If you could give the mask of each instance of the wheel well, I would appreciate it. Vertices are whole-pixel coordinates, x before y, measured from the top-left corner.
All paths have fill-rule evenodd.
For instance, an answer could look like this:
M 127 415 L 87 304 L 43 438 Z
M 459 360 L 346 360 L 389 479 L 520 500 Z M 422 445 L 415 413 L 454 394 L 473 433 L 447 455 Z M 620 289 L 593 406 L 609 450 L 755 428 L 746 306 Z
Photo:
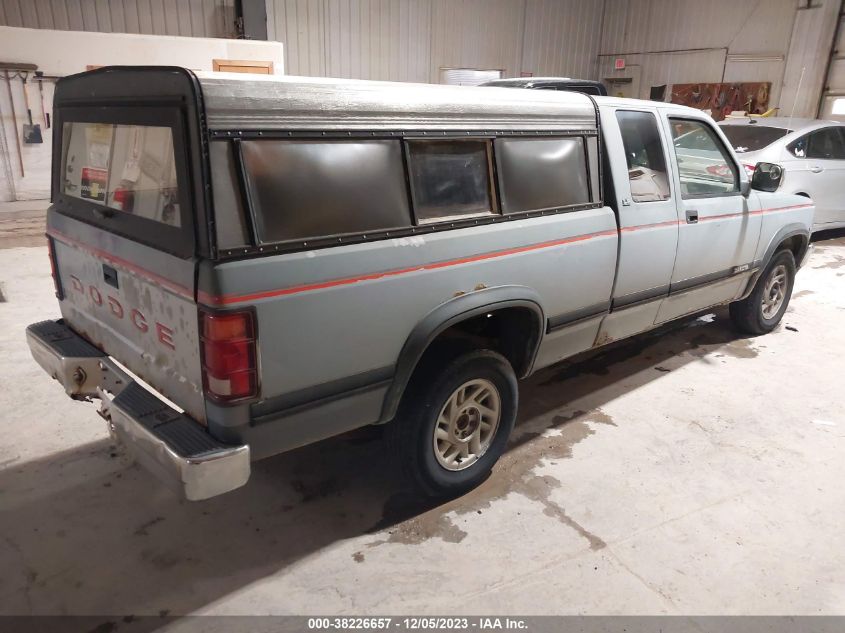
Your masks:
M 782 241 L 775 250 L 775 252 L 782 250 L 791 250 L 797 265 L 800 262 L 807 247 L 807 241 L 805 237 L 801 235 L 794 235 Z
M 442 360 L 443 355 L 452 356 L 474 349 L 490 349 L 503 355 L 511 364 L 517 376 L 524 377 L 530 371 L 541 333 L 542 325 L 536 312 L 530 309 L 521 307 L 507 307 L 493 310 L 464 320 L 454 324 L 438 334 L 430 343 L 420 360 L 418 368 L 434 360 Z

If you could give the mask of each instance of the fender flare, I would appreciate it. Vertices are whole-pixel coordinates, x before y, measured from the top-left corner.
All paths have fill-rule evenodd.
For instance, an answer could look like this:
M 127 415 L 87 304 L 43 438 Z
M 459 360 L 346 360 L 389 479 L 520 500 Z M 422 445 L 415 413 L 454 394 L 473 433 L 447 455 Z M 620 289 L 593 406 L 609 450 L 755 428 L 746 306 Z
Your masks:
M 419 361 L 431 343 L 437 336 L 450 327 L 467 319 L 495 310 L 513 307 L 527 308 L 535 314 L 537 321 L 537 331 L 536 340 L 532 340 L 526 371 L 518 378 L 524 378 L 531 372 L 544 330 L 545 319 L 540 297 L 536 291 L 526 286 L 508 285 L 484 289 L 457 296 L 437 306 L 418 322 L 407 338 L 399 355 L 393 379 L 385 397 L 379 419 L 380 423 L 388 422 L 395 416 L 399 403 L 407 385 Z
M 744 299 L 750 295 L 754 288 L 758 279 L 769 263 L 776 252 L 778 246 L 786 240 L 795 236 L 800 236 L 803 238 L 800 252 L 796 259 L 796 265 L 800 265 L 801 261 L 809 247 L 810 235 L 810 231 L 803 225 L 799 223 L 791 223 L 781 228 L 771 239 L 763 255 L 758 261 L 756 273 L 752 274 L 738 300 Z
M 810 235 L 810 231 L 803 225 L 799 223 L 792 223 L 783 227 L 774 235 L 761 259 L 761 269 L 766 266 L 774 255 L 777 248 L 782 242 L 797 235 L 803 237 L 801 249 L 796 259 L 796 264 L 800 262 L 809 245 Z

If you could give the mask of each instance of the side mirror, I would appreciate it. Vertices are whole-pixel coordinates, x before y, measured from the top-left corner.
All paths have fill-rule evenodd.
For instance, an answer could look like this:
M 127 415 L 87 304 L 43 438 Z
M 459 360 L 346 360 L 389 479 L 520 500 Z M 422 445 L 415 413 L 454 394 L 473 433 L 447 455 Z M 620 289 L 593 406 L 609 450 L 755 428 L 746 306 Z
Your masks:
M 776 164 L 764 162 L 759 162 L 755 167 L 751 182 L 751 188 L 760 191 L 769 192 L 773 192 L 777 190 L 783 177 L 783 170 L 781 166 Z

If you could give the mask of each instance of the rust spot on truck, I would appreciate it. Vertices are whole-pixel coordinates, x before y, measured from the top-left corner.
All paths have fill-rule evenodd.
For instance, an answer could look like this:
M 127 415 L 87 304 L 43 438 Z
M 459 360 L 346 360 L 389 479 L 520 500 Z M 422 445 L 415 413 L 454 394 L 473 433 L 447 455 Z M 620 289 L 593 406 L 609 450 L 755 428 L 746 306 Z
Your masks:
M 610 334 L 603 330 L 597 337 L 592 347 L 598 347 L 612 343 L 616 340 Z

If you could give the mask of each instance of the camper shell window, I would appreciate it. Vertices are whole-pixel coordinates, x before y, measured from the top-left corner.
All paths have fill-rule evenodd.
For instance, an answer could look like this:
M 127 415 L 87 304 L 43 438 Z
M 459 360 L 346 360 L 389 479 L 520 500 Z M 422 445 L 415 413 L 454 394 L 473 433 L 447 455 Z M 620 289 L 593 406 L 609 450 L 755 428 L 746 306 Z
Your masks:
M 490 215 L 496 213 L 496 204 L 491 185 L 491 139 L 451 140 L 407 140 L 408 168 L 416 218 L 421 223 L 465 216 Z
M 419 234 L 512 219 L 595 208 L 601 205 L 600 154 L 597 134 L 506 131 L 471 137 L 469 132 L 440 132 L 442 139 L 390 132 L 277 133 L 273 132 L 220 132 L 211 144 L 210 157 L 217 243 L 224 257 L 317 248 Z
M 400 140 L 243 140 L 241 145 L 248 190 L 255 220 L 258 242 L 266 243 L 381 230 L 406 226 L 411 223 L 406 186 L 402 168 L 402 153 Z
M 181 223 L 172 131 L 169 127 L 79 122 L 64 122 L 62 134 L 66 137 L 62 186 L 65 195 L 102 204 L 114 210 L 131 214 L 170 226 L 179 227 Z
M 583 136 L 574 137 L 541 139 L 497 138 L 495 143 L 502 211 L 506 214 L 536 210 L 559 208 L 590 203 L 590 184 Z
M 60 212 L 154 247 L 182 256 L 191 256 L 194 251 L 193 222 L 189 180 L 186 169 L 183 125 L 178 109 L 162 107 L 115 107 L 103 108 L 63 107 L 58 112 L 61 134 L 57 134 L 58 172 L 54 185 L 54 199 Z

